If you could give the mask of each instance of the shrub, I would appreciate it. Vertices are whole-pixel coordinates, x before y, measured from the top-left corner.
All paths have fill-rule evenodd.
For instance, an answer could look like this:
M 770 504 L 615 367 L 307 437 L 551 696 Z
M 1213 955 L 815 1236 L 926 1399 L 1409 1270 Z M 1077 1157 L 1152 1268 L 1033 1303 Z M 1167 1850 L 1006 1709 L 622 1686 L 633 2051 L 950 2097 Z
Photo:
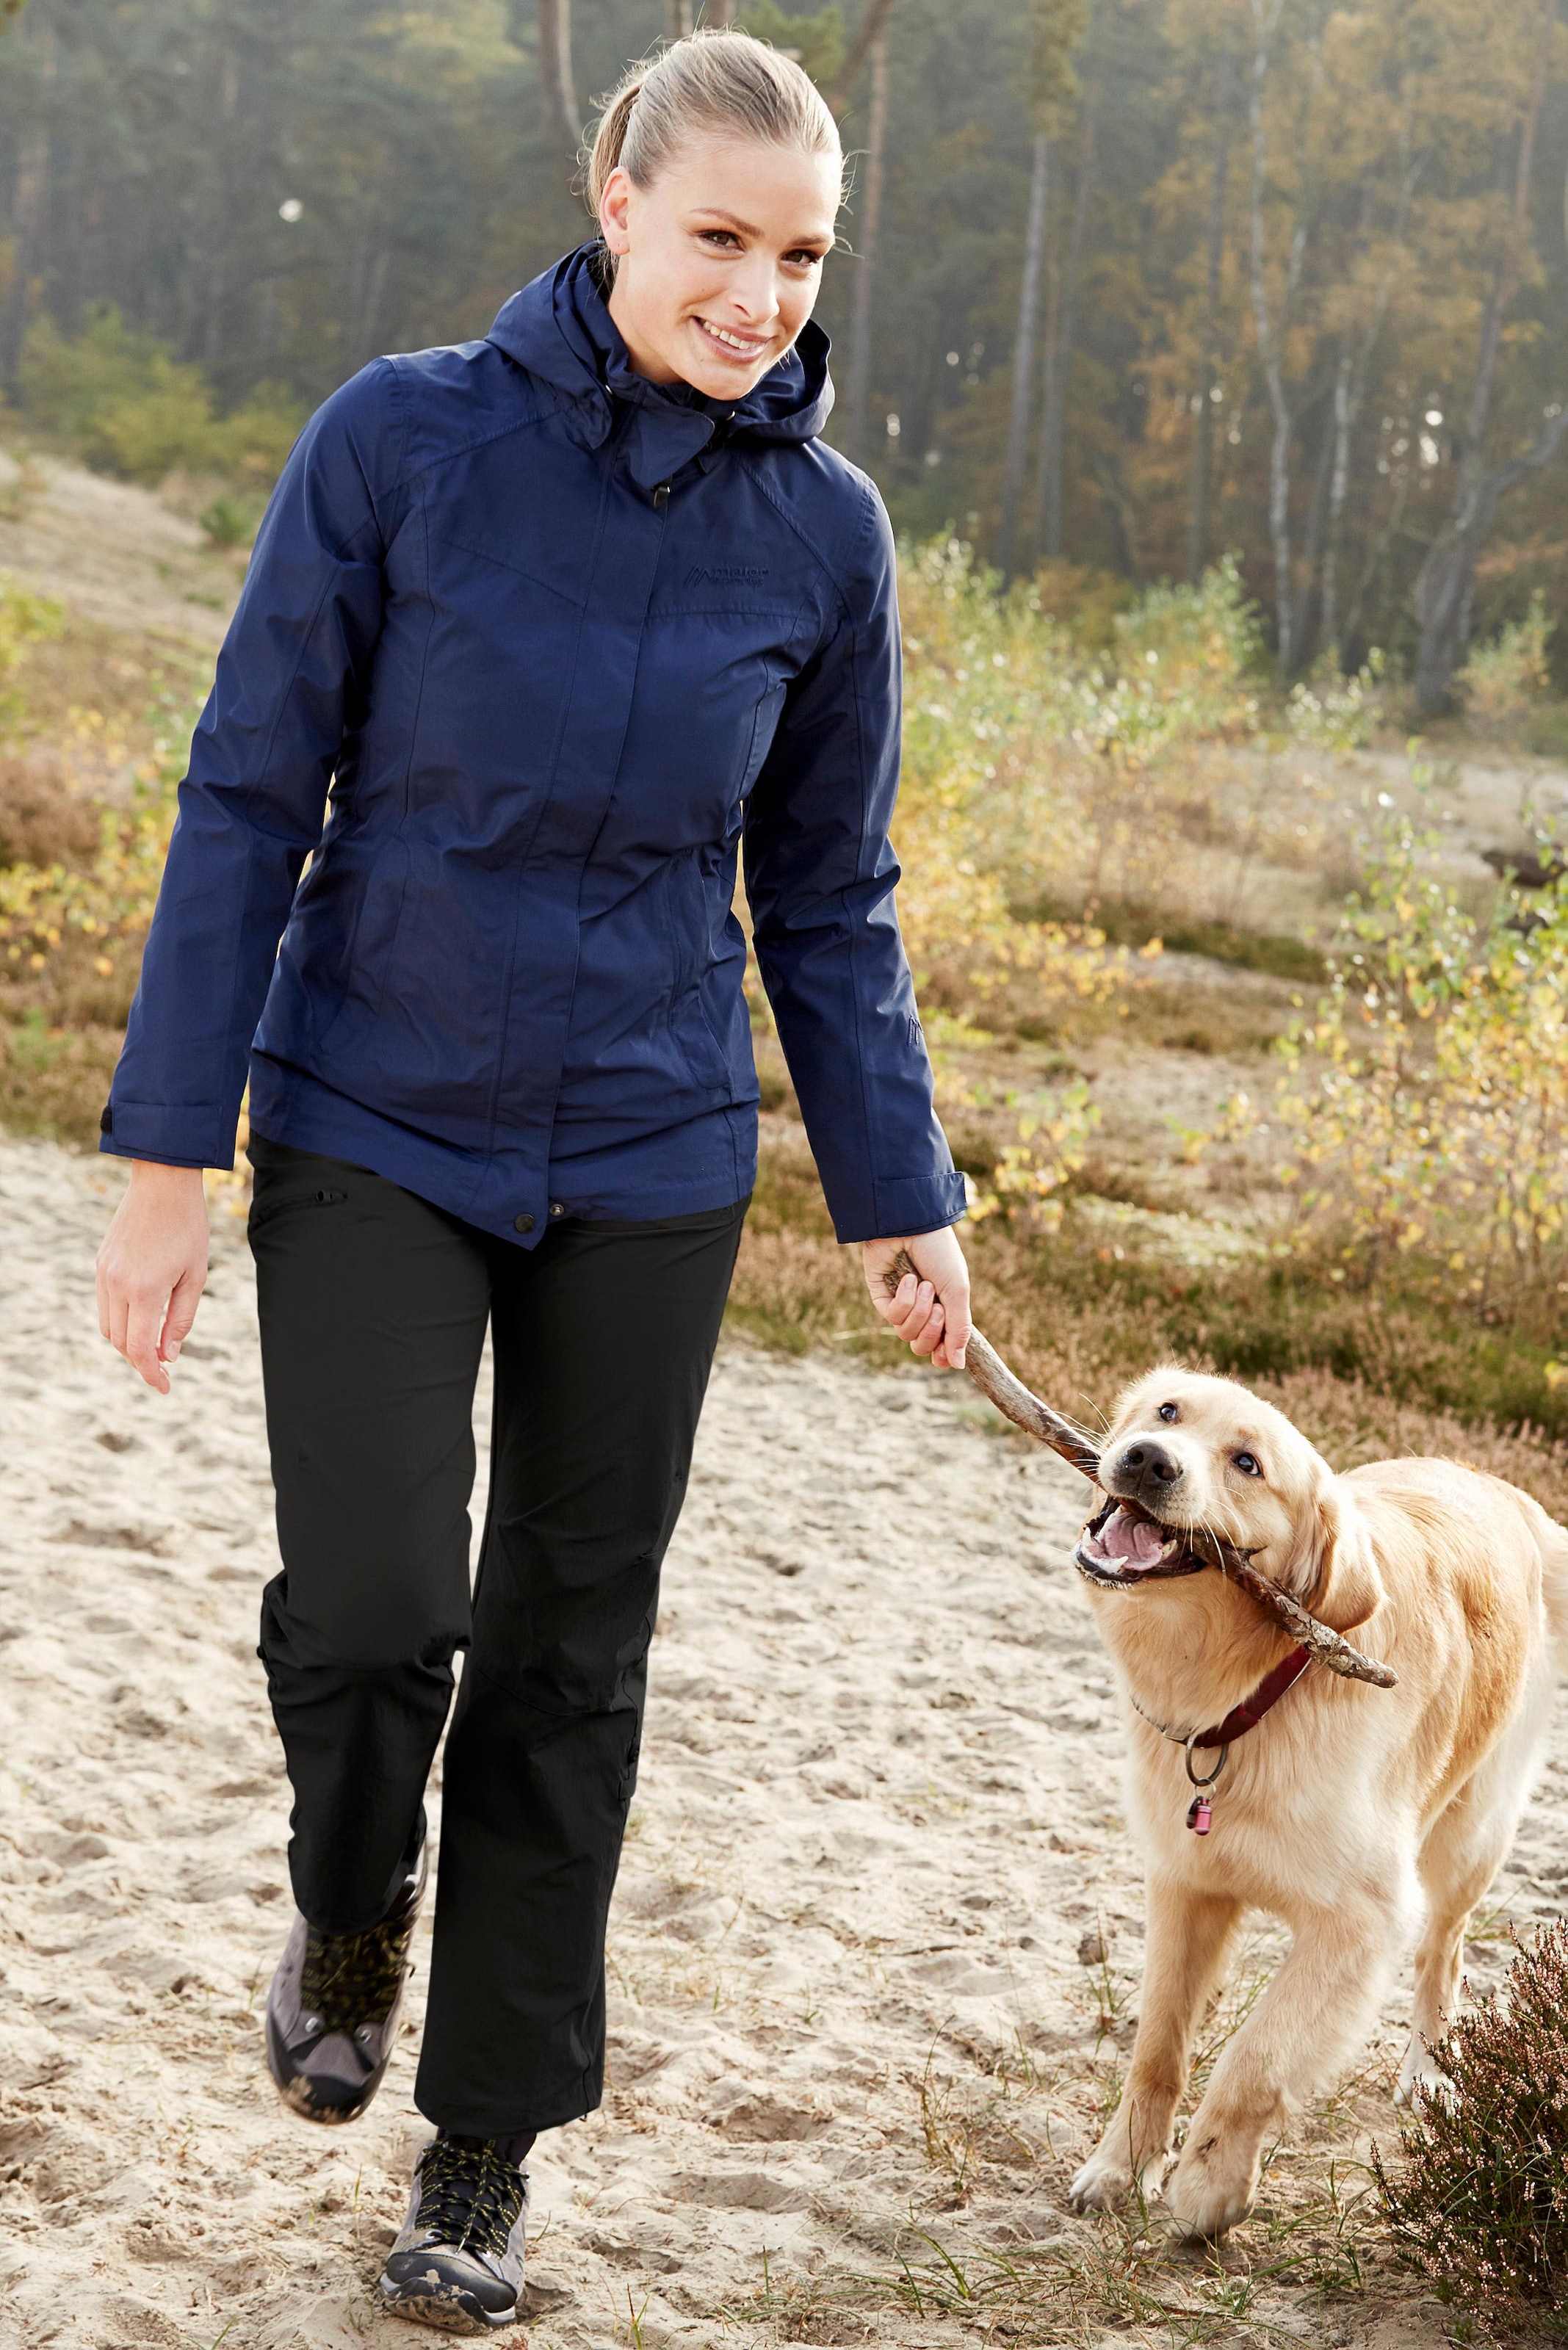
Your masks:
M 1281 1181 L 1302 1185 L 1299 1237 L 1329 1241 L 1376 1277 L 1401 1259 L 1488 1313 L 1511 1312 L 1542 1289 L 1568 1254 L 1568 876 L 1528 899 L 1503 889 L 1481 915 L 1460 906 L 1429 853 L 1435 844 L 1397 812 L 1388 816 L 1362 894 L 1352 900 L 1332 962 L 1332 992 L 1282 1046 L 1293 1071 L 1281 1088 L 1280 1109 L 1293 1131 Z
M 1468 714 L 1485 726 L 1502 730 L 1518 722 L 1548 690 L 1551 677 L 1546 648 L 1556 625 L 1547 613 L 1542 594 L 1535 593 L 1523 618 L 1505 625 L 1490 643 L 1474 649 L 1454 681 Z
M 179 360 L 154 337 L 128 327 L 118 308 L 106 303 L 88 310 L 81 332 L 67 338 L 47 315 L 28 328 L 19 368 L 23 407 L 33 420 L 67 442 L 89 466 L 151 485 L 177 466 L 194 473 L 215 472 L 266 483 L 276 477 L 298 428 L 299 416 L 278 385 L 261 385 L 243 408 L 222 419 L 216 414 L 213 390 L 200 368 Z
M 1556 2336 L 1568 2335 L 1568 1927 L 1560 1920 L 1518 1949 L 1501 1990 L 1456 2022 L 1432 2054 L 1443 2079 L 1435 2091 L 1417 2090 L 1413 2114 L 1401 2131 L 1403 2165 L 1396 2171 L 1375 2158 L 1377 2186 L 1396 2243 L 1409 2261 L 1483 2324 L 1557 2310 Z
M 13 680 L 32 644 L 58 636 L 63 621 L 63 608 L 57 600 L 34 594 L 0 576 L 0 727 L 16 724 L 22 715 L 22 703 Z
M 99 811 L 73 787 L 59 756 L 42 758 L 15 754 L 0 757 L 0 868 L 22 865 L 47 867 L 78 862 L 93 855 L 99 837 Z
M 200 525 L 213 546 L 223 548 L 248 545 L 254 533 L 258 517 L 253 504 L 223 492 L 210 502 L 198 516 Z

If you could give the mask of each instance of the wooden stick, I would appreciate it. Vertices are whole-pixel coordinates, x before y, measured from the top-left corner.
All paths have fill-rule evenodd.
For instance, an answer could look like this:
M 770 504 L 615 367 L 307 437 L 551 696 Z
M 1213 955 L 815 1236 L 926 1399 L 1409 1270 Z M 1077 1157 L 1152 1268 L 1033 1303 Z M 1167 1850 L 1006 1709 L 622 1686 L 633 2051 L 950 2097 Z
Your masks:
M 1381 1688 L 1397 1686 L 1397 1676 L 1384 1664 L 1366 1656 L 1310 1614 L 1292 1596 L 1252 1565 L 1250 1555 L 1218 1534 L 1202 1528 L 1192 1532 L 1191 1544 L 1323 1664 L 1337 1674 Z M 973 1329 L 965 1353 L 965 1367 L 979 1390 L 1011 1421 L 1057 1453 L 1093 1482 L 1099 1483 L 1099 1456 L 1088 1436 L 1028 1390 L 980 1331 Z M 919 1274 L 905 1252 L 898 1252 L 885 1277 L 888 1295 L 894 1294 L 905 1274 Z

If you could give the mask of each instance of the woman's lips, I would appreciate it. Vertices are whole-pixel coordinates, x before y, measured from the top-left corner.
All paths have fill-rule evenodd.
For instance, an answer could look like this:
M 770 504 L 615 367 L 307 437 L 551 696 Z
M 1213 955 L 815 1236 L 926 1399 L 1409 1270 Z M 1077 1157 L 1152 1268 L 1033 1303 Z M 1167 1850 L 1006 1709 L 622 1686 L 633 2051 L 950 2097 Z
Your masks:
M 768 356 L 772 347 L 770 338 L 745 338 L 728 329 L 720 328 L 699 315 L 693 321 L 716 355 L 736 364 L 753 365 Z

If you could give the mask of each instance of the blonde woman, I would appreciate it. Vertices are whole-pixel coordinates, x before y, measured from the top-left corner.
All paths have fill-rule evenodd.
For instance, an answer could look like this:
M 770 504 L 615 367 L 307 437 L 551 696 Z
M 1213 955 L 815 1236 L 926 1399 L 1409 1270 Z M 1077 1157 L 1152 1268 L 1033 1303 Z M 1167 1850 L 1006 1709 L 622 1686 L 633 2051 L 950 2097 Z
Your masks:
M 313 2122 L 350 2122 L 370 2102 L 390 2054 L 425 1874 L 423 1794 L 462 1648 L 468 1651 L 446 1752 L 434 1950 L 416 2101 L 435 2126 L 380 2291 L 398 2310 L 437 2324 L 504 2326 L 519 2314 L 532 2138 L 591 2110 L 602 2089 L 605 1922 L 635 1775 L 659 1565 L 673 1527 L 755 1167 L 757 1096 L 732 892 L 741 847 L 758 954 L 839 1239 L 860 1243 L 875 1306 L 919 1355 L 958 1365 L 969 1331 L 960 1182 L 943 1139 L 893 906 L 899 664 L 891 537 L 876 489 L 818 439 L 831 403 L 825 337 L 810 322 L 842 195 L 833 119 L 799 68 L 742 34 L 687 38 L 627 77 L 598 124 L 588 179 L 598 234 L 506 303 L 484 340 L 375 361 L 306 426 L 271 504 L 200 728 L 102 1141 L 133 1170 L 99 1260 L 103 1334 L 163 1391 L 206 1277 L 202 1166 L 228 1163 L 247 1079 L 255 1183 L 252 1223 L 282 1570 L 264 1595 L 261 1653 L 295 1794 L 290 1862 L 298 1913 L 267 2002 L 268 2063 L 286 2103 Z M 472 1396 L 487 1326 L 496 1365 L 491 1489 L 476 1588 L 468 1580 Z M 899 1248 L 918 1268 L 888 1299 L 882 1276 Z

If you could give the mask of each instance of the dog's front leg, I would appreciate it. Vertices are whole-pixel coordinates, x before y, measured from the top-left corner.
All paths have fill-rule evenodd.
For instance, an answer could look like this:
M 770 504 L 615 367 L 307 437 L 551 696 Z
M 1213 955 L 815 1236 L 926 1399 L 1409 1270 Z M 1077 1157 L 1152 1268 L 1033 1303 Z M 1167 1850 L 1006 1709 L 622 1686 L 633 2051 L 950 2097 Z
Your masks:
M 1128 2074 L 1120 2101 L 1098 2147 L 1070 2185 L 1070 2199 L 1076 2210 L 1116 2208 L 1151 2168 L 1158 2172 L 1169 2150 L 1176 2109 L 1185 2085 L 1195 2030 L 1220 1976 L 1241 1911 L 1241 1904 L 1230 1897 L 1205 1893 L 1169 1877 L 1155 1877 L 1148 1883 L 1147 1938 L 1138 2024 Z
M 1313 1914 L 1301 1925 L 1290 1955 L 1221 2055 L 1188 2131 L 1181 2157 L 1165 2189 L 1167 2204 L 1181 2233 L 1193 2239 L 1216 2237 L 1245 2218 L 1256 2194 L 1263 2146 L 1315 2085 L 1333 2073 L 1360 2035 L 1383 1991 L 1392 1953 L 1399 1946 L 1399 1918 L 1391 1911 L 1346 1900 L 1341 1908 Z

